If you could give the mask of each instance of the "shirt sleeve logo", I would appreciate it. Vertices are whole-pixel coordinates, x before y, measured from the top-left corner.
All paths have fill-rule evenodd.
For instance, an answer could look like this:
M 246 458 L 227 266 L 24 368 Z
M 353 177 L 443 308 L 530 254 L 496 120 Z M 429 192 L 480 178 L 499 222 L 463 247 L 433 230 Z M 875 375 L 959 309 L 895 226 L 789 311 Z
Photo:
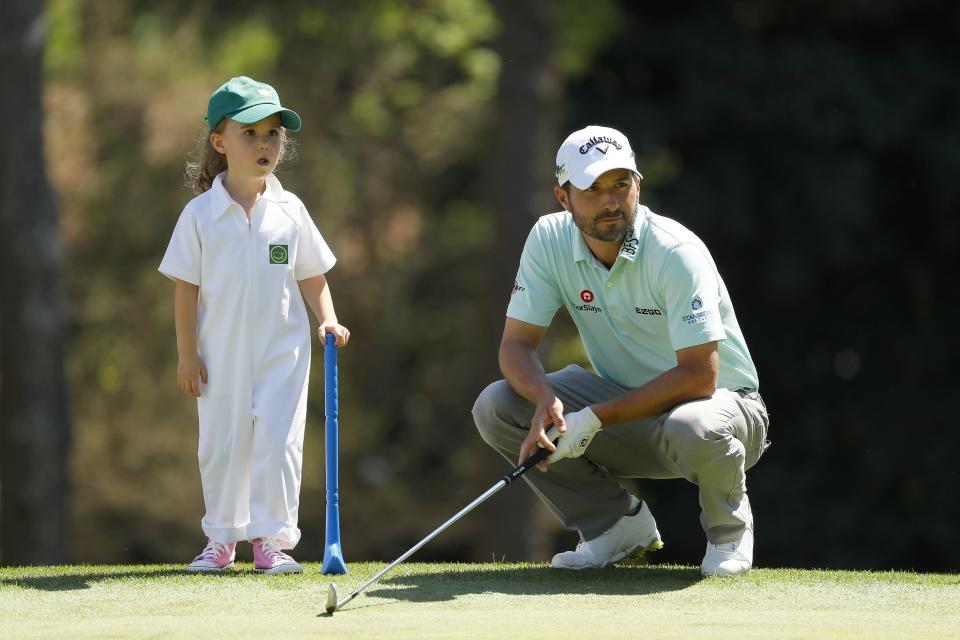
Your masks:
M 703 301 L 699 296 L 695 296 L 691 301 L 691 306 L 693 313 L 681 317 L 682 322 L 688 325 L 692 325 L 711 321 L 717 316 L 718 312 L 716 309 L 702 309 L 703 305 Z
M 288 245 L 272 244 L 269 247 L 269 264 L 288 264 Z
M 511 295 L 516 294 L 514 293 L 522 292 L 526 290 L 526 288 L 519 284 L 520 283 L 516 280 L 515 280 L 512 288 Z
M 592 303 L 595 297 L 593 292 L 588 289 L 584 289 L 580 294 L 581 300 L 586 303 Z

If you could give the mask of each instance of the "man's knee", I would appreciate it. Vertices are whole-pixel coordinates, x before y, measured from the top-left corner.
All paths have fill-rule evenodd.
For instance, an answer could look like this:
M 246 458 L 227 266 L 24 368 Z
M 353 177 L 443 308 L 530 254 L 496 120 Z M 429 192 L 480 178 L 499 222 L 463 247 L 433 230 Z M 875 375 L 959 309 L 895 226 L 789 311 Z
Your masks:
M 663 424 L 667 457 L 675 463 L 686 479 L 702 487 L 721 488 L 731 496 L 745 491 L 744 477 L 745 451 L 743 444 L 732 435 L 729 423 L 714 411 L 702 411 L 695 402 L 676 408 Z
M 669 447 L 675 451 L 688 453 L 703 452 L 721 448 L 725 449 L 729 447 L 730 433 L 729 425 L 712 411 L 704 411 L 703 401 L 695 401 L 681 405 L 673 410 L 664 422 L 664 433 Z
M 495 432 L 499 429 L 503 428 L 504 422 L 503 416 L 506 410 L 512 403 L 516 402 L 517 396 L 506 380 L 499 380 L 489 385 L 480 393 L 473 406 L 472 413 L 475 424 L 483 440 L 489 444 L 494 444 Z

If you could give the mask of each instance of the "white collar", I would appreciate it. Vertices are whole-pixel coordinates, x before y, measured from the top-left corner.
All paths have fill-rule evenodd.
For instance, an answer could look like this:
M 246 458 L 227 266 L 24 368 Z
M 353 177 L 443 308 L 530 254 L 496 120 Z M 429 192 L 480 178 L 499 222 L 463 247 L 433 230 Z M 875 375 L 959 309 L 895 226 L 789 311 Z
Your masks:
M 229 194 L 223 184 L 226 171 L 217 175 L 210 188 L 211 208 L 214 220 L 218 219 L 233 205 L 240 206 Z M 265 190 L 258 198 L 265 199 L 278 203 L 285 203 L 287 200 L 285 192 L 279 180 L 272 173 L 265 178 Z
M 633 229 L 627 236 L 621 246 L 618 256 L 630 261 L 635 261 L 639 253 L 639 241 L 647 221 L 648 208 L 639 206 Z M 596 260 L 592 252 L 587 245 L 582 233 L 573 221 L 572 212 L 569 217 L 576 230 L 573 240 L 572 254 L 574 262 Z

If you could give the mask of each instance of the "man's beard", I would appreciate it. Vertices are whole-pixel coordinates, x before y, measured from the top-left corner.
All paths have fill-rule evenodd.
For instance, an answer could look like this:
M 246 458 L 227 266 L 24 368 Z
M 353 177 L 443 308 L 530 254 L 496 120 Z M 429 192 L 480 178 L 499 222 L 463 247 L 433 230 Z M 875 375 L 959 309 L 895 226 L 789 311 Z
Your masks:
M 630 212 L 621 208 L 613 212 L 605 212 L 598 214 L 589 220 L 585 220 L 571 208 L 571 214 L 576 225 L 583 234 L 595 239 L 608 242 L 622 242 L 633 228 L 638 214 L 639 201 Z M 604 219 L 621 216 L 617 224 L 604 223 Z

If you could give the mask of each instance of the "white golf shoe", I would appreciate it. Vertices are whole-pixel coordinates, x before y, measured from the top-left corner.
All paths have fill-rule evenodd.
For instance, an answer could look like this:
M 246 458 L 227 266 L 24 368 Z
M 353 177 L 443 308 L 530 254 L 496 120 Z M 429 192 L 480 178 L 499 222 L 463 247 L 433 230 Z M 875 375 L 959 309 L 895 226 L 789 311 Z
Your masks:
M 702 575 L 707 576 L 733 576 L 746 573 L 752 568 L 754 539 L 751 522 L 738 539 L 728 543 L 715 545 L 708 541 L 706 547 L 706 553 L 702 563 Z
M 555 555 L 552 560 L 552 567 L 562 569 L 575 569 L 602 568 L 630 556 L 661 549 L 663 544 L 654 519 L 646 504 L 642 503 L 640 510 L 633 516 L 624 516 L 611 528 L 593 540 L 579 542 L 575 551 L 563 552 Z

